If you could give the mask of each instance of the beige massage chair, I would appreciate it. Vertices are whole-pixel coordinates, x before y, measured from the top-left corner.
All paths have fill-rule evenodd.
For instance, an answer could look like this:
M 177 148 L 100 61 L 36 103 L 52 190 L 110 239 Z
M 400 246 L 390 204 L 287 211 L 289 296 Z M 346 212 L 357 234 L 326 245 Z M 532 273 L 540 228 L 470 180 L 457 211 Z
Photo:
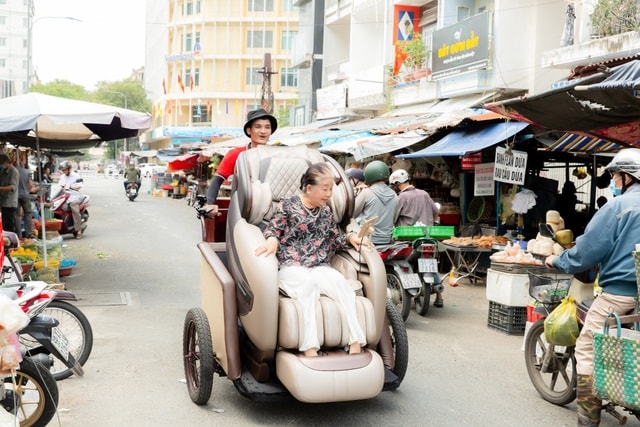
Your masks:
M 319 341 L 326 355 L 310 358 L 302 356 L 298 350 L 303 324 L 298 302 L 280 293 L 278 283 L 278 264 L 274 255 L 257 257 L 253 252 L 265 241 L 261 230 L 274 214 L 277 201 L 298 193 L 301 175 L 312 163 L 327 162 L 335 173 L 336 183 L 330 205 L 337 221 L 343 229 L 350 223 L 354 200 L 353 191 L 343 170 L 333 159 L 307 147 L 260 146 L 242 153 L 236 164 L 226 226 L 226 242 L 202 243 L 198 244 L 202 257 L 201 270 L 202 308 L 190 309 L 185 321 L 184 340 L 185 371 L 191 399 L 198 404 L 205 404 L 210 397 L 213 374 L 217 373 L 232 380 L 242 395 L 257 400 L 267 400 L 278 397 L 291 396 L 302 402 L 333 402 L 373 398 L 383 390 L 396 388 L 402 379 L 394 374 L 395 358 L 402 358 L 406 370 L 406 332 L 400 317 L 401 330 L 390 329 L 385 313 L 392 307 L 386 301 L 386 272 L 377 251 L 364 249 L 359 253 L 352 249 L 334 255 L 332 265 L 344 274 L 356 292 L 358 318 L 366 334 L 368 345 L 360 355 L 350 355 L 344 350 L 348 343 L 347 319 L 336 303 L 327 297 L 321 297 L 316 308 Z M 402 343 L 402 355 L 396 355 L 398 335 Z

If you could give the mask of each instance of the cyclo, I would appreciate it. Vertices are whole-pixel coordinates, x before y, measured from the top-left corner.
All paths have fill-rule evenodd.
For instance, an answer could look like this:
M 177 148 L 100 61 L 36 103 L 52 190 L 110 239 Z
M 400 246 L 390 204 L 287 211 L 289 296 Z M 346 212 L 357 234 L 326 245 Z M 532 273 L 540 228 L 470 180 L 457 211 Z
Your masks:
M 185 319 L 183 334 L 183 359 L 188 391 L 193 402 L 200 405 L 206 404 L 211 394 L 214 374 L 228 377 L 244 397 L 260 401 L 293 397 L 299 401 L 317 403 L 368 399 L 376 396 L 383 390 L 393 390 L 399 386 L 406 372 L 408 357 L 408 344 L 404 322 L 395 308 L 386 298 L 386 273 L 382 260 L 375 250 L 356 251 L 352 248 L 335 254 L 331 265 L 344 274 L 356 292 L 358 318 L 365 331 L 368 345 L 361 354 L 351 355 L 344 351 L 348 338 L 346 318 L 334 301 L 322 295 L 316 306 L 318 337 L 325 355 L 311 358 L 302 356 L 297 350 L 303 325 L 298 302 L 281 294 L 278 287 L 278 267 L 275 256 L 255 257 L 255 249 L 264 241 L 260 225 L 269 220 L 278 201 L 298 191 L 300 177 L 311 163 L 326 162 L 334 172 L 336 183 L 330 203 L 337 221 L 343 229 L 350 221 L 354 203 L 353 189 L 342 169 L 334 159 L 306 147 L 286 147 L 260 146 L 242 153 L 237 160 L 228 208 L 219 199 L 220 215 L 214 218 L 208 216 L 204 197 L 199 196 L 197 210 L 203 229 L 203 241 L 198 244 L 201 256 L 201 277 L 202 307 L 189 309 Z M 220 241 L 221 229 L 225 230 L 224 241 Z

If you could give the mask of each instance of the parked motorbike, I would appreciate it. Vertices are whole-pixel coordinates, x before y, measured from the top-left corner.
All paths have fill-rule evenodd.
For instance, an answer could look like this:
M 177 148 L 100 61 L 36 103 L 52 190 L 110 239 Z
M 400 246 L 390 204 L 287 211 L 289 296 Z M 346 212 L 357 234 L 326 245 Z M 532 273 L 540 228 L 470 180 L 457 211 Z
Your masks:
M 133 181 L 128 181 L 130 182 L 127 182 L 125 193 L 129 200 L 132 202 L 137 198 L 138 194 L 138 186 L 137 182 Z
M 75 190 L 60 188 L 58 192 L 52 195 L 51 204 L 52 204 L 51 209 L 54 217 L 63 221 L 61 228 L 58 232 L 62 235 L 67 234 L 72 234 L 76 237 L 77 231 L 74 227 L 72 212 L 69 205 L 69 201 L 71 197 L 79 197 L 80 199 L 81 230 L 83 234 L 87 226 L 87 222 L 89 218 L 89 213 L 88 208 L 90 204 L 90 197 Z M 82 182 L 81 178 L 76 182 Z
M 556 270 L 550 270 L 542 268 L 529 270 L 529 295 L 537 301 L 537 306 L 533 309 L 533 314 L 537 319 L 527 330 L 524 345 L 524 353 L 527 372 L 534 387 L 544 400 L 560 406 L 566 405 L 576 399 L 577 376 L 575 354 L 575 346 L 559 346 L 548 342 L 545 337 L 544 328 L 545 318 L 559 305 L 565 296 L 573 297 L 577 306 L 578 327 L 582 328 L 589 308 L 594 299 L 593 283 L 588 281 L 584 282 L 571 275 L 564 274 Z M 603 410 L 618 420 L 621 425 L 626 423 L 626 417 L 618 411 L 616 405 L 609 402 L 603 402 Z M 547 237 L 553 237 L 553 232 L 548 230 L 547 224 L 540 224 L 541 234 Z M 628 408 L 622 409 L 640 420 L 640 414 Z
M 190 180 L 189 183 L 187 190 L 187 193 L 185 197 L 188 206 L 195 206 L 197 200 L 198 192 L 198 181 L 196 180 Z
M 410 261 L 415 267 L 417 263 L 417 269 L 422 279 L 422 287 L 420 293 L 414 297 L 416 310 L 419 315 L 425 316 L 428 312 L 430 305 L 430 299 L 432 294 L 441 293 L 444 289 L 438 267 L 438 240 L 430 238 L 420 238 L 415 240 L 412 244 L 414 251 L 410 257 Z

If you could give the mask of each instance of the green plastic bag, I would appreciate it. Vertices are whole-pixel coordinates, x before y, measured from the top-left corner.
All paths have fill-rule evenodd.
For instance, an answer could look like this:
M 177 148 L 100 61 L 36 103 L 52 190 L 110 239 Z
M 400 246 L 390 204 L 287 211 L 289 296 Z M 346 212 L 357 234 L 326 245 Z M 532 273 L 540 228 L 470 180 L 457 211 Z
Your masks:
M 567 346 L 574 346 L 580 331 L 577 318 L 577 306 L 573 297 L 564 297 L 559 306 L 554 309 L 544 322 L 544 330 L 546 341 L 554 345 Z

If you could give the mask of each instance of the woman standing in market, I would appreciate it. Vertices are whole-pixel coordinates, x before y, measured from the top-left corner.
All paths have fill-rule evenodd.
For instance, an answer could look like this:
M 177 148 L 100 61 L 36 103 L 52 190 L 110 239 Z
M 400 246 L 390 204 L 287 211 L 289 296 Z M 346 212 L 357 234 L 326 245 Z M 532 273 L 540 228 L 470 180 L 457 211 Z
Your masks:
M 632 255 L 640 235 L 640 148 L 622 149 L 605 168 L 611 175 L 616 188 L 620 190 L 621 195 L 610 200 L 597 211 L 587 226 L 584 233 L 576 239 L 576 245 L 557 256 L 553 255 L 546 258 L 545 263 L 548 268 L 556 268 L 570 274 L 581 272 L 600 264 L 599 281 L 602 292 L 594 301 L 589 310 L 575 347 L 576 368 L 578 376 L 577 387 L 578 426 L 596 426 L 600 424 L 601 400 L 593 394 L 593 330 L 602 330 L 605 320 L 612 311 L 620 315 L 627 314 L 636 307 L 637 286 L 634 262 Z

